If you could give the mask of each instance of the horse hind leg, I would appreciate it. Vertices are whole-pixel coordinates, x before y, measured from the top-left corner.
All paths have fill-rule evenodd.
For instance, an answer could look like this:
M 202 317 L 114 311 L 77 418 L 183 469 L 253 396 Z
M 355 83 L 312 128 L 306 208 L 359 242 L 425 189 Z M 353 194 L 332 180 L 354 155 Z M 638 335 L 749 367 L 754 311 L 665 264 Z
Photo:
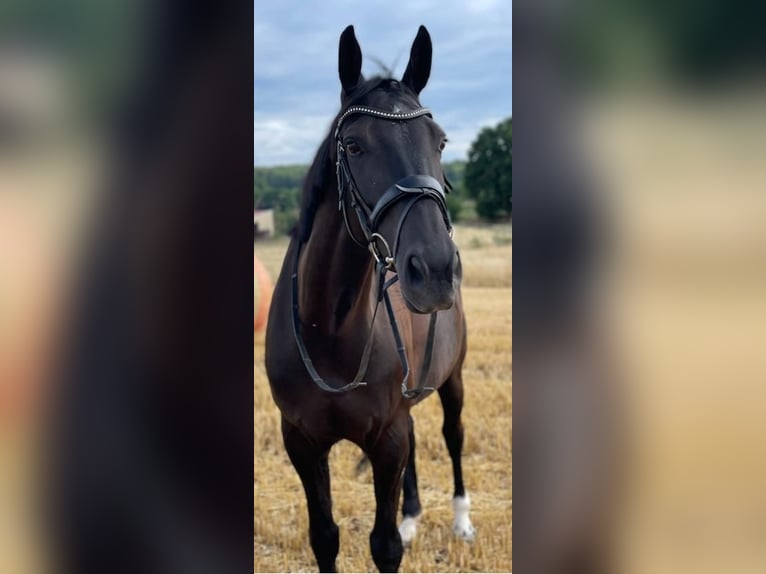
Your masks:
M 414 422 L 411 415 L 409 417 L 409 454 L 405 468 L 403 482 L 403 496 L 402 511 L 403 519 L 399 527 L 399 531 L 403 544 L 406 546 L 410 545 L 416 534 L 417 528 L 417 520 L 422 511 L 418 492 L 417 477 L 415 463 L 415 445 Z
M 308 441 L 298 428 L 292 425 L 282 418 L 282 431 L 284 442 L 288 455 L 300 478 L 304 488 L 308 508 L 310 541 L 320 572 L 336 572 L 336 559 L 339 549 L 339 530 L 332 517 L 332 506 L 328 460 L 329 447 L 322 449 Z
M 454 480 L 454 494 L 452 502 L 454 514 L 453 531 L 459 538 L 471 542 L 475 536 L 475 529 L 470 519 L 470 498 L 464 487 L 462 473 L 462 464 L 461 460 L 464 435 L 461 417 L 463 402 L 463 392 L 462 377 L 459 367 L 439 389 L 439 395 L 442 403 L 444 414 L 444 421 L 442 431 L 452 463 Z

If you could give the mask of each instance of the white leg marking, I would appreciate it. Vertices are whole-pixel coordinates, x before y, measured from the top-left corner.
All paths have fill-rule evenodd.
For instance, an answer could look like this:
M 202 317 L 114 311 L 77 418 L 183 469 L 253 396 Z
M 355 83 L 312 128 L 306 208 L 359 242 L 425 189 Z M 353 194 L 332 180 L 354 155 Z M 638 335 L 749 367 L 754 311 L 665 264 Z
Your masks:
M 464 540 L 470 542 L 474 540 L 475 536 L 475 529 L 471 522 L 469 515 L 470 507 L 470 498 L 467 492 L 464 496 L 457 496 L 453 498 L 454 521 L 453 526 L 453 531 L 455 535 Z
M 414 538 L 417 530 L 417 517 L 405 516 L 399 528 L 399 532 L 404 545 L 409 545 Z

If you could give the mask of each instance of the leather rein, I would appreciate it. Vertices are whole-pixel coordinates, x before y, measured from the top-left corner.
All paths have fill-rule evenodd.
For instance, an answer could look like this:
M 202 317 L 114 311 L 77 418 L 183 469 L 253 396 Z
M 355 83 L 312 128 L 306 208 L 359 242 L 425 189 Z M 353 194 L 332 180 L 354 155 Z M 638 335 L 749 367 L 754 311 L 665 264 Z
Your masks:
M 411 175 L 405 177 L 387 189 L 372 209 L 367 206 L 351 173 L 340 133 L 344 120 L 353 115 L 365 115 L 393 121 L 405 121 L 432 114 L 428 108 L 422 108 L 404 113 L 392 113 L 363 106 L 351 106 L 339 117 L 334 134 L 337 148 L 336 173 L 339 197 L 338 209 L 342 212 L 348 234 L 356 244 L 369 250 L 375 260 L 376 286 L 376 302 L 367 339 L 357 373 L 351 382 L 341 387 L 332 387 L 321 377 L 314 366 L 303 340 L 298 300 L 298 265 L 302 242 L 298 243 L 294 257 L 292 278 L 292 323 L 294 337 L 305 368 L 316 385 L 322 390 L 332 393 L 342 393 L 368 384 L 364 380 L 366 375 L 371 353 L 375 321 L 381 301 L 385 304 L 403 373 L 401 388 L 404 398 L 412 399 L 434 388 L 424 386 L 432 358 L 437 312 L 431 313 L 423 365 L 417 387 L 409 390 L 407 383 L 410 372 L 409 363 L 388 292 L 389 288 L 398 281 L 398 273 L 386 281 L 386 272 L 390 270 L 396 273 L 395 258 L 404 221 L 414 205 L 421 199 L 431 199 L 437 203 L 451 237 L 453 232 L 446 203 L 445 191 L 436 179 L 427 175 Z M 385 239 L 377 230 L 381 221 L 391 206 L 403 200 L 407 201 L 396 227 L 393 251 Z M 364 236 L 364 241 L 359 240 L 353 233 L 349 224 L 346 205 L 347 195 L 356 214 Z M 447 191 L 452 188 L 445 176 Z M 385 253 L 381 252 L 379 242 L 385 249 Z

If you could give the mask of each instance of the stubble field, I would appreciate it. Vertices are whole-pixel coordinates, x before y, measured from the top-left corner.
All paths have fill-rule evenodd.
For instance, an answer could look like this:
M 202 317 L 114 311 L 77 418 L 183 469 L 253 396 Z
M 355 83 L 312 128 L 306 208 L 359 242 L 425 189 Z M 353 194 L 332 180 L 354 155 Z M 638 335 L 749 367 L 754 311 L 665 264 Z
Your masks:
M 408 572 L 510 572 L 512 551 L 511 527 L 512 505 L 511 447 L 512 429 L 511 370 L 512 359 L 511 330 L 511 268 L 512 250 L 510 225 L 488 227 L 457 227 L 455 239 L 459 246 L 464 268 L 463 296 L 468 329 L 468 353 L 464 367 L 465 403 L 463 413 L 465 440 L 463 459 L 464 480 L 472 502 L 471 518 L 477 530 L 476 540 L 471 544 L 455 539 L 451 531 L 453 481 L 450 461 L 441 432 L 442 412 L 438 397 L 432 396 L 414 409 L 419 487 L 423 511 L 415 540 L 404 556 L 400 570 Z M 255 367 L 254 390 L 254 571 L 259 572 L 316 572 L 316 564 L 309 545 L 306 503 L 301 484 L 283 448 L 279 424 L 279 412 L 271 397 L 263 363 L 264 335 L 256 333 L 254 353 Z M 375 503 L 370 469 L 357 476 L 355 470 L 361 451 L 354 445 L 344 441 L 332 448 L 330 459 L 334 518 L 340 529 L 340 548 L 337 565 L 340 572 L 377 572 L 370 555 L 368 537 L 373 524 Z M 284 239 L 256 244 L 255 252 L 276 280 L 287 243 Z

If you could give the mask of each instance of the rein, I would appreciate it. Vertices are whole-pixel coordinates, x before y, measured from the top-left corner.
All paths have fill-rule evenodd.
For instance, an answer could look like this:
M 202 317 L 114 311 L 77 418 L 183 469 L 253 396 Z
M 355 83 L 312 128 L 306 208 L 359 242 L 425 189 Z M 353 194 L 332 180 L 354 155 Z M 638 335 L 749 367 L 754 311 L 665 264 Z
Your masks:
M 338 208 L 343 214 L 344 223 L 351 239 L 358 245 L 369 250 L 375 261 L 375 271 L 377 278 L 376 302 L 360 365 L 354 378 L 350 383 L 336 388 L 326 383 L 316 370 L 303 340 L 298 299 L 298 264 L 302 244 L 300 240 L 295 251 L 292 276 L 292 323 L 294 337 L 305 368 L 316 385 L 324 391 L 336 394 L 346 392 L 368 384 L 364 380 L 369 363 L 373 340 L 373 330 L 380 303 L 385 304 L 403 373 L 401 385 L 402 395 L 410 400 L 435 389 L 424 386 L 432 358 L 437 312 L 431 313 L 423 365 L 417 387 L 409 390 L 407 383 L 410 372 L 409 363 L 388 292 L 389 288 L 398 281 L 398 274 L 386 281 L 387 270 L 395 271 L 395 258 L 404 221 L 414 205 L 421 199 L 431 199 L 437 203 L 451 237 L 453 232 L 446 203 L 445 191 L 436 179 L 427 175 L 413 175 L 405 177 L 386 190 L 371 211 L 364 202 L 351 172 L 340 134 L 343 123 L 350 116 L 356 114 L 397 121 L 404 121 L 431 114 L 430 109 L 422 108 L 404 113 L 392 113 L 363 106 L 351 106 L 339 117 L 334 135 L 337 146 L 336 174 L 338 185 L 339 201 Z M 393 251 L 385 239 L 376 229 L 388 209 L 396 203 L 404 199 L 408 201 L 398 222 L 395 233 Z M 353 233 L 349 224 L 345 199 L 347 192 L 365 237 L 366 243 L 359 240 Z M 381 253 L 378 242 L 385 246 L 386 254 Z M 452 188 L 446 178 L 447 192 Z

